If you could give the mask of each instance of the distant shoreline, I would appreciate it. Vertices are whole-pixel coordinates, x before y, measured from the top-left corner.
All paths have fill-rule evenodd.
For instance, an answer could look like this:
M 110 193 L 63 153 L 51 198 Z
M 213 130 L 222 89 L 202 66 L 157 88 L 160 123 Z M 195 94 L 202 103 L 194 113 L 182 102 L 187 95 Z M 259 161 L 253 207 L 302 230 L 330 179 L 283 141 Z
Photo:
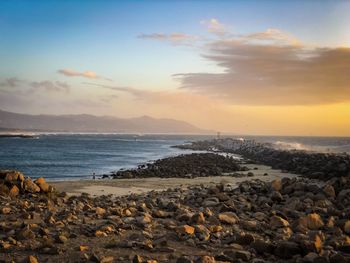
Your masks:
M 38 136 L 36 135 L 20 134 L 0 134 L 0 138 L 35 138 Z

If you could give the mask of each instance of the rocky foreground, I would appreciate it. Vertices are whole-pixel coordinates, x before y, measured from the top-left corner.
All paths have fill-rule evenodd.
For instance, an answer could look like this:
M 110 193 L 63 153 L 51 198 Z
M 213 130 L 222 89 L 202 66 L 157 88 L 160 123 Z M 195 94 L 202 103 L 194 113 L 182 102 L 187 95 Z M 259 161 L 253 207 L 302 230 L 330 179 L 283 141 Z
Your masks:
M 34 182 L 19 173 L 9 172 L 1 172 L 0 177 L 1 192 L 0 197 L 0 261 L 9 262 L 174 262 L 182 263 L 193 262 L 328 262 L 350 262 L 350 184 L 349 177 L 337 177 L 323 183 L 304 178 L 284 179 L 266 183 L 256 180 L 241 183 L 237 189 L 228 184 L 219 184 L 214 187 L 199 186 L 186 189 L 168 189 L 167 191 L 121 197 L 105 196 L 94 198 L 84 194 L 80 196 L 68 196 L 64 193 L 58 193 L 41 179 Z M 18 187 L 18 192 L 12 190 L 14 186 Z
M 240 166 L 237 161 L 231 157 L 228 157 L 212 153 L 193 153 L 156 160 L 155 162 L 142 165 L 135 169 L 121 170 L 112 174 L 113 179 L 138 178 L 156 177 L 163 178 L 189 178 L 213 176 L 220 176 L 224 174 L 230 173 L 234 175 L 240 175 L 233 173 L 241 170 L 245 170 L 245 168 Z

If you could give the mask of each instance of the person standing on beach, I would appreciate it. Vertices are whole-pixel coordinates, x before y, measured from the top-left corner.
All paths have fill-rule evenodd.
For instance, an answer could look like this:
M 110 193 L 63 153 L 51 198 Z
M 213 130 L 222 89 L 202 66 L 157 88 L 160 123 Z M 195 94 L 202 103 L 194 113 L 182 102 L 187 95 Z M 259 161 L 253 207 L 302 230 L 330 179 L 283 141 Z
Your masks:
M 93 172 L 93 180 L 95 180 L 96 179 L 95 172 Z

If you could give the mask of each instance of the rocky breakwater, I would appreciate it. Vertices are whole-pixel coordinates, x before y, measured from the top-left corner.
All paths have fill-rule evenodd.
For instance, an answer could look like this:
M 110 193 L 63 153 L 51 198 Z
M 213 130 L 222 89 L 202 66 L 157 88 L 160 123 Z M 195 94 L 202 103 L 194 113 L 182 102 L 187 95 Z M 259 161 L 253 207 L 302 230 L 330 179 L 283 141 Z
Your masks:
M 184 149 L 201 150 L 213 150 L 234 153 L 242 156 L 255 162 L 271 166 L 273 168 L 304 175 L 310 178 L 316 178 L 322 180 L 327 180 L 334 177 L 350 177 L 350 156 L 347 154 L 323 153 L 319 153 L 296 150 L 286 151 L 288 150 L 275 149 L 272 144 L 266 143 L 260 143 L 250 140 L 239 140 L 229 138 L 225 139 L 220 139 L 194 142 L 190 144 L 177 146 L 176 147 Z
M 20 195 L 15 198 L 0 198 L 2 210 L 0 216 L 0 261 L 31 262 L 170 262 L 184 263 L 249 262 L 259 263 L 268 262 L 294 262 L 307 263 L 326 262 L 333 263 L 350 262 L 350 183 L 348 178 L 335 178 L 322 184 L 307 178 L 283 179 L 268 183 L 257 180 L 243 182 L 238 187 L 228 184 L 219 184 L 215 186 L 197 186 L 186 189 L 176 188 L 139 195 L 131 195 L 123 197 L 104 196 L 93 198 L 85 194 L 78 196 L 68 196 L 63 193 L 51 196 L 33 194 L 29 193 Z
M 136 169 L 122 170 L 112 174 L 113 179 L 130 178 L 144 178 L 151 177 L 170 178 L 168 177 L 189 178 L 211 176 L 219 176 L 225 173 L 233 173 L 242 169 L 238 163 L 238 161 L 233 158 L 211 153 L 195 153 L 191 154 L 188 154 L 156 160 L 155 162 L 140 166 Z

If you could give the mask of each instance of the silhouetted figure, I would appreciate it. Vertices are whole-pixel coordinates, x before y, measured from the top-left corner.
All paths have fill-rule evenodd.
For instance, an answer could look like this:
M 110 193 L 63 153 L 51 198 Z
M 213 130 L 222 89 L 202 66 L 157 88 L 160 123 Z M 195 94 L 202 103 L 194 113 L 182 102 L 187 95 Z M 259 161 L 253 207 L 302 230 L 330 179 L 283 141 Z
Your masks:
M 94 172 L 93 174 L 93 180 L 97 179 L 96 178 L 96 176 Z

